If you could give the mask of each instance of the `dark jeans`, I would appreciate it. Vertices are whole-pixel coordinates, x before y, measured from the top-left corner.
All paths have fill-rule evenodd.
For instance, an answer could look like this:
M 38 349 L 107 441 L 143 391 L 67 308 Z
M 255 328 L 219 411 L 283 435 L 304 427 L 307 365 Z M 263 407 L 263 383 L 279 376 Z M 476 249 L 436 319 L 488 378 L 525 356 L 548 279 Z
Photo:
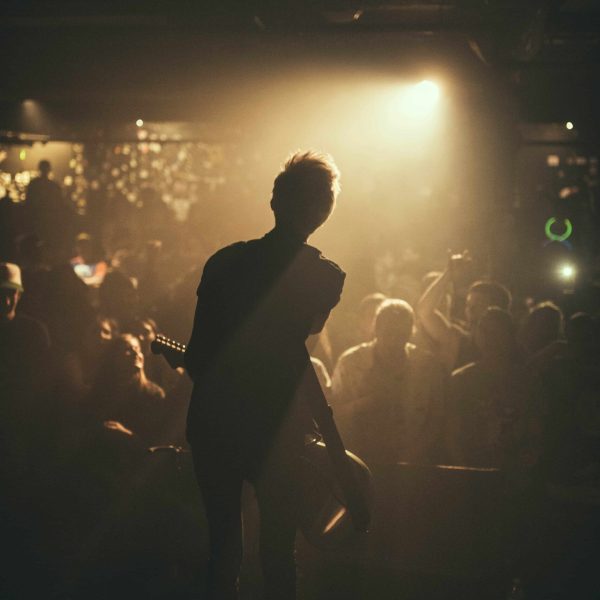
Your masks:
M 208 600 L 236 600 L 238 596 L 238 582 L 243 549 L 241 509 L 242 482 L 246 480 L 252 483 L 255 489 L 260 513 L 260 555 L 266 600 L 294 600 L 296 596 L 296 571 L 294 549 L 297 524 L 297 503 L 299 492 L 295 472 L 298 453 L 290 450 L 271 453 L 271 457 L 257 469 L 239 457 L 193 445 L 194 468 L 203 499 L 209 528 Z

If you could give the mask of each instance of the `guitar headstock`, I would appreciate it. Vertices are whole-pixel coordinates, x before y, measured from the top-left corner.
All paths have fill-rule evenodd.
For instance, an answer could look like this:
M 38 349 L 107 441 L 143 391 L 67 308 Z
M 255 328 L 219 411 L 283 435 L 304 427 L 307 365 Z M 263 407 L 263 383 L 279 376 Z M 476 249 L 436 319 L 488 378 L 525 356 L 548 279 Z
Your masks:
M 151 351 L 157 355 L 163 355 L 164 357 L 172 368 L 184 367 L 184 356 L 186 348 L 185 344 L 180 343 L 163 335 L 159 334 L 151 344 Z

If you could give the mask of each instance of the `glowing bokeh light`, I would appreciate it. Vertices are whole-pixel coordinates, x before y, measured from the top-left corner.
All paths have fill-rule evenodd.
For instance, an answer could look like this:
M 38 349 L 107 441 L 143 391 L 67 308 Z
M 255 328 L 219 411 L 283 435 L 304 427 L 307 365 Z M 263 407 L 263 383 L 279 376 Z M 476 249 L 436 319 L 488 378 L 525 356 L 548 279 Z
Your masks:
M 141 119 L 137 119 L 136 122 L 136 126 L 142 128 L 144 124 L 144 121 Z
M 574 128 L 574 124 L 570 121 L 567 121 L 565 125 L 566 129 L 571 130 Z
M 574 277 L 576 271 L 573 265 L 567 264 L 565 264 L 560 267 L 559 272 L 560 276 L 564 279 L 570 279 Z
M 19 159 L 22 161 L 26 160 L 27 154 L 26 150 L 22 149 L 19 153 Z

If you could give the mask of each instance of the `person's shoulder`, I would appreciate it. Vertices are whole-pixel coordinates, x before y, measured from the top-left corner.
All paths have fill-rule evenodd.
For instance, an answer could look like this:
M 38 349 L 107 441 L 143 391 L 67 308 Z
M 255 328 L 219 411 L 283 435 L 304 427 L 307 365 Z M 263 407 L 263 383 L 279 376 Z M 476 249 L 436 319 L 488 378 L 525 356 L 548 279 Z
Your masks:
M 144 394 L 153 399 L 162 400 L 166 398 L 166 394 L 163 388 L 151 380 L 147 380 L 144 385 Z
M 337 263 L 325 257 L 319 249 L 306 243 L 303 247 L 304 254 L 317 265 L 324 272 L 326 272 L 343 280 L 345 277 L 345 273 Z
M 236 242 L 226 246 L 218 250 L 208 258 L 205 264 L 204 269 L 205 272 L 210 272 L 225 267 L 235 261 L 244 251 L 247 246 L 248 242 L 240 241 L 241 242 Z
M 17 313 L 14 319 L 14 327 L 18 330 L 20 334 L 26 336 L 30 339 L 35 338 L 44 346 L 49 347 L 50 345 L 50 339 L 48 330 L 45 324 L 38 320 L 23 313 Z
M 350 363 L 362 361 L 372 356 L 373 346 L 373 342 L 365 342 L 349 348 L 341 354 L 338 360 L 338 364 L 345 363 Z

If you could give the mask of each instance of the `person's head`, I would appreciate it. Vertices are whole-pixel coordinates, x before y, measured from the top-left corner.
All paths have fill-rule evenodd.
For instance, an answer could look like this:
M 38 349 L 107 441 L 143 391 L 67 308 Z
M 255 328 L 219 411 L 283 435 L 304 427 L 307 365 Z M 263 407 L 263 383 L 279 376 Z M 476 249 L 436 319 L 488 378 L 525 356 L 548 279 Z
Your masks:
M 98 316 L 85 328 L 82 341 L 84 349 L 92 352 L 100 349 L 113 339 L 118 335 L 118 326 L 115 320 L 107 317 Z
M 88 233 L 82 232 L 75 237 L 75 253 L 82 258 L 84 263 L 88 265 L 91 265 L 100 261 L 102 253 L 96 240 Z
M 512 317 L 508 311 L 495 306 L 491 306 L 485 310 L 478 322 L 475 334 L 475 341 L 484 359 L 513 360 L 517 357 L 517 350 L 515 326 Z
M 387 298 L 384 294 L 376 292 L 365 296 L 360 302 L 357 315 L 357 323 L 361 340 L 366 341 L 370 341 L 375 335 L 375 316 L 377 311 L 380 306 Z
M 275 216 L 276 226 L 290 231 L 305 239 L 326 221 L 333 210 L 339 189 L 339 171 L 330 156 L 313 151 L 295 153 L 286 162 L 283 169 L 275 178 L 272 195 L 271 206 Z
M 143 375 L 144 365 L 144 358 L 139 340 L 134 336 L 130 334 L 121 334 L 112 340 L 107 347 L 107 351 L 111 355 L 110 359 L 116 378 L 121 381 L 130 379 L 138 376 Z
M 478 281 L 470 285 L 467 294 L 465 308 L 465 316 L 470 327 L 475 327 L 485 312 L 490 307 L 497 307 L 505 311 L 510 310 L 511 300 L 511 295 L 507 288 L 497 282 L 491 281 Z
M 590 315 L 584 312 L 576 312 L 567 321 L 565 327 L 565 333 L 567 341 L 575 355 L 585 355 L 594 356 L 597 352 L 600 345 L 598 338 L 599 329 L 597 321 Z
M 414 324 L 414 312 L 412 308 L 406 301 L 398 299 L 389 299 L 382 302 L 377 310 L 375 318 L 375 332 L 377 347 L 383 353 L 397 354 L 403 352 L 413 332 Z
M 21 271 L 18 265 L 11 263 L 0 263 L 0 322 L 8 322 L 13 320 L 16 315 L 16 309 L 23 290 L 21 275 Z
M 153 318 L 149 318 L 135 319 L 128 329 L 131 333 L 137 337 L 140 342 L 143 354 L 146 356 L 150 355 L 151 351 L 151 343 L 156 339 L 157 329 L 157 325 Z
M 40 161 L 39 160 L 38 167 L 39 171 L 41 175 L 42 176 L 47 178 L 51 171 L 51 165 L 49 161 L 44 159 Z
M 534 306 L 524 322 L 521 334 L 520 339 L 526 351 L 531 354 L 540 350 L 552 342 L 560 338 L 563 328 L 563 314 L 559 307 L 551 301 L 545 301 Z

